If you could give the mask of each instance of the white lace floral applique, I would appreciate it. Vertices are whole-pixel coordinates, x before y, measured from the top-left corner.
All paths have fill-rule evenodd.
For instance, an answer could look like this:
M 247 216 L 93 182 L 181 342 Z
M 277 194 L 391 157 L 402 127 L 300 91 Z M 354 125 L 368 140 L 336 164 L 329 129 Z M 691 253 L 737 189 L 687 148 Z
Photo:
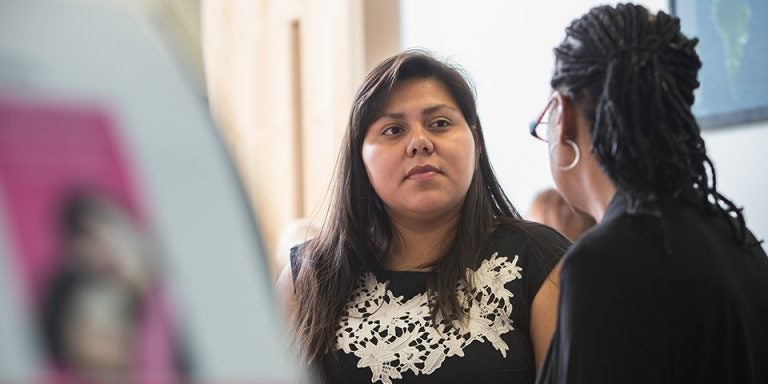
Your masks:
M 445 319 L 433 321 L 429 308 L 429 298 L 426 292 L 405 301 L 402 296 L 396 297 L 387 288 L 387 283 L 380 283 L 371 272 L 362 276 L 350 302 L 343 313 L 339 328 L 336 333 L 336 348 L 359 357 L 358 368 L 370 368 L 373 382 L 381 381 L 386 384 L 391 384 L 392 379 L 402 379 L 402 374 L 410 370 L 416 375 L 430 374 L 440 367 L 447 357 L 464 355 L 463 349 L 473 341 L 488 342 L 505 357 L 509 348 L 500 336 L 513 329 L 511 318 L 513 293 L 504 287 L 507 282 L 522 278 L 522 268 L 517 266 L 518 255 L 511 261 L 496 252 L 475 271 L 467 269 L 467 276 L 476 285 L 470 292 L 462 281 L 457 285 L 459 302 L 466 302 L 469 297 L 473 298 L 471 307 L 467 308 L 468 320 L 458 328 Z

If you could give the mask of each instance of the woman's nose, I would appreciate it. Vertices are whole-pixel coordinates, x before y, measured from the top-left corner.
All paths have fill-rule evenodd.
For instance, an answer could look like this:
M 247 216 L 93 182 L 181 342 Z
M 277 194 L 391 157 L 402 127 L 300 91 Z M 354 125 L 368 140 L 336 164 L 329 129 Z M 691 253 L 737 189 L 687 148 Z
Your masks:
M 424 132 L 422 128 L 417 128 L 413 133 L 412 137 L 408 143 L 407 152 L 409 156 L 415 156 L 419 154 L 423 154 L 428 155 L 434 152 L 434 144 L 433 142 L 426 132 Z

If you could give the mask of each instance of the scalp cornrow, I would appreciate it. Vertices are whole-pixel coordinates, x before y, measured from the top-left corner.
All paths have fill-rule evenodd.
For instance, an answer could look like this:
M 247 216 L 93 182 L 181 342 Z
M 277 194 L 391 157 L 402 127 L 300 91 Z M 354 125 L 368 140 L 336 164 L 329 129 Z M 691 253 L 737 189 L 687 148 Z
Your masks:
M 621 191 L 627 195 L 631 211 L 656 213 L 658 199 L 667 196 L 680 196 L 709 211 L 723 214 L 732 218 L 729 222 L 735 237 L 743 244 L 747 243 L 745 222 L 741 210 L 718 191 L 715 170 L 709 158 L 697 123 L 691 111 L 695 90 L 699 85 L 697 74 L 702 64 L 695 50 L 698 40 L 686 38 L 680 31 L 679 19 L 662 12 L 652 15 L 643 7 L 631 4 L 620 4 L 616 7 L 604 6 L 594 8 L 566 29 L 566 39 L 555 49 L 556 69 L 551 81 L 552 88 L 567 94 L 584 113 L 591 126 L 593 152 L 606 173 Z

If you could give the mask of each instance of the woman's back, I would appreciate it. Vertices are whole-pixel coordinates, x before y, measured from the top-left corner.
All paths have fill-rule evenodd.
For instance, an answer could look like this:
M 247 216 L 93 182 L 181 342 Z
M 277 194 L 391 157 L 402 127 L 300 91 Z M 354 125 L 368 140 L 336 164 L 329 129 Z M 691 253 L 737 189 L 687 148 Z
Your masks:
M 532 135 L 548 142 L 553 179 L 564 197 L 577 208 L 590 214 L 600 223 L 577 242 L 565 258 L 562 271 L 558 327 L 543 370 L 541 383 L 677 383 L 682 382 L 767 383 L 768 375 L 768 258 L 748 231 L 742 211 L 717 188 L 717 175 L 691 108 L 702 62 L 695 50 L 698 40 L 682 34 L 678 18 L 661 11 L 652 13 L 642 6 L 629 3 L 595 7 L 568 25 L 564 41 L 555 49 L 556 63 L 551 83 L 554 93 L 544 112 L 531 128 Z M 546 130 L 539 129 L 547 112 Z
M 560 314 L 559 320 L 571 338 L 567 345 L 555 342 L 551 354 L 559 355 L 569 371 L 567 381 L 598 383 L 623 378 L 622 382 L 719 382 L 764 383 L 768 380 L 768 301 L 768 257 L 759 245 L 745 247 L 736 242 L 726 219 L 708 214 L 686 203 L 673 199 L 661 203 L 662 220 L 655 216 L 627 214 L 625 200 L 619 196 L 609 206 L 604 220 L 569 251 L 564 261 L 561 282 L 567 310 Z M 592 314 L 588 323 L 578 320 L 585 313 Z M 584 340 L 584 335 L 598 336 Z

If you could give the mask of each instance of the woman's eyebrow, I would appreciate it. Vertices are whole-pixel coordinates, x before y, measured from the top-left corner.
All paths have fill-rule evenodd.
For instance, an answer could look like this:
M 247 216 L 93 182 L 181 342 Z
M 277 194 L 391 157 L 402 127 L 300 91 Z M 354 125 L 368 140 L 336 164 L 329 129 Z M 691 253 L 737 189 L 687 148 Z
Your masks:
M 423 110 L 421 114 L 424 116 L 432 114 L 440 110 L 445 109 L 449 109 L 454 111 L 458 111 L 458 109 L 450 105 L 446 104 L 440 104 L 433 106 L 429 107 Z M 380 117 L 386 117 L 398 120 L 404 119 L 405 115 L 404 113 L 396 112 L 383 112 Z
M 427 108 L 422 111 L 422 116 L 429 115 L 443 109 L 447 109 L 455 111 L 458 111 L 458 109 L 450 105 L 446 104 L 440 104 Z

